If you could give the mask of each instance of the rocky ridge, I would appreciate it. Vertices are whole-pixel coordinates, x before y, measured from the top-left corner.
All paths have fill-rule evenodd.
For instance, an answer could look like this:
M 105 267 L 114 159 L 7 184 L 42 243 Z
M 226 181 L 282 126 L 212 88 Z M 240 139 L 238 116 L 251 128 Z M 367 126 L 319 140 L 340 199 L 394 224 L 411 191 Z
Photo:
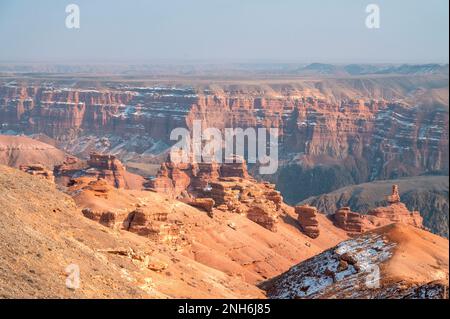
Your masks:
M 400 200 L 398 185 L 393 185 L 391 194 L 386 196 L 388 204 L 387 206 L 382 206 L 371 209 L 366 215 L 351 211 L 350 207 L 341 207 L 333 214 L 328 215 L 336 226 L 346 231 L 349 236 L 353 236 L 358 235 L 372 229 L 395 223 L 400 223 L 419 228 L 424 228 L 423 223 L 423 219 L 418 211 L 410 212 Z M 318 224 L 315 218 L 317 214 L 317 208 L 306 205 L 295 206 L 299 216 L 300 225 L 314 234 Z
M 263 284 L 270 298 L 295 299 L 333 298 L 372 299 L 411 299 L 428 298 L 435 299 L 448 298 L 448 268 L 435 267 L 442 262 L 448 264 L 445 258 L 445 252 L 448 241 L 444 239 L 413 227 L 399 224 L 393 224 L 343 242 L 335 247 L 293 267 L 287 272 Z M 411 273 L 399 267 L 402 263 L 418 259 L 418 264 L 428 272 L 429 277 L 423 277 L 421 271 L 409 269 Z M 406 245 L 415 245 L 419 247 L 406 252 L 400 248 Z M 426 242 L 434 243 L 424 249 Z M 397 255 L 404 254 L 400 261 Z M 409 242 L 414 237 L 415 243 Z

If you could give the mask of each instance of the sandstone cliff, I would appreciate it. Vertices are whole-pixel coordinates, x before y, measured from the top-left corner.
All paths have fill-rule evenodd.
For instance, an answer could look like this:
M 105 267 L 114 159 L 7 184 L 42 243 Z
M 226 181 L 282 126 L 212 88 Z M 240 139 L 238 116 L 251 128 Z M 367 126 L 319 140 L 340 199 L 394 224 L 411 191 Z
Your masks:
M 365 78 L 363 87 L 351 87 L 350 94 L 343 94 L 337 99 L 333 92 L 337 87 L 328 89 L 293 84 L 265 86 L 225 85 L 212 88 L 199 86 L 187 87 L 162 87 L 156 86 L 142 87 L 124 86 L 97 89 L 69 89 L 62 86 L 24 86 L 11 84 L 0 86 L 0 116 L 2 129 L 28 133 L 44 133 L 57 140 L 60 145 L 71 154 L 87 156 L 86 150 L 120 154 L 122 159 L 156 156 L 170 145 L 169 135 L 172 129 L 179 127 L 191 128 L 194 119 L 202 120 L 204 126 L 222 129 L 229 127 L 279 127 L 280 152 L 283 165 L 272 179 L 278 184 L 287 201 L 292 204 L 309 196 L 327 192 L 343 186 L 372 180 L 417 175 L 427 172 L 448 173 L 448 101 L 420 100 L 430 90 L 448 90 L 448 84 L 441 78 L 435 80 L 436 88 L 429 88 L 420 94 L 416 92 L 428 84 L 425 80 L 412 77 L 396 79 L 399 83 L 392 83 L 393 78 L 385 79 L 385 87 L 377 80 L 377 89 L 369 94 L 365 92 L 372 83 Z M 329 186 L 318 186 L 315 180 L 308 180 L 311 173 L 322 176 L 330 180 Z M 388 95 L 379 94 L 390 85 L 395 85 L 399 93 Z M 401 89 L 401 84 L 407 80 L 410 86 L 409 90 Z M 324 81 L 319 86 L 333 85 Z M 339 85 L 350 85 L 342 80 Z

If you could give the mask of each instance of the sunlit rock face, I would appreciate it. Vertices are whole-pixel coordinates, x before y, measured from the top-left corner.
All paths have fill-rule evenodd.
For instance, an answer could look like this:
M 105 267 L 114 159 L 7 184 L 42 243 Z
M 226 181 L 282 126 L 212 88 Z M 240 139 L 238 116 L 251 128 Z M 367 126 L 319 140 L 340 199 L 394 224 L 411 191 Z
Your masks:
M 243 215 L 265 228 L 273 232 L 277 232 L 278 217 L 282 211 L 283 199 L 279 192 L 275 189 L 275 185 L 265 182 L 258 182 L 248 174 L 246 161 L 230 163 L 175 163 L 171 162 L 169 157 L 168 161 L 163 163 L 156 177 L 147 182 L 147 186 L 150 190 L 177 198 L 190 205 L 206 211 L 212 217 L 215 211 L 219 211 Z

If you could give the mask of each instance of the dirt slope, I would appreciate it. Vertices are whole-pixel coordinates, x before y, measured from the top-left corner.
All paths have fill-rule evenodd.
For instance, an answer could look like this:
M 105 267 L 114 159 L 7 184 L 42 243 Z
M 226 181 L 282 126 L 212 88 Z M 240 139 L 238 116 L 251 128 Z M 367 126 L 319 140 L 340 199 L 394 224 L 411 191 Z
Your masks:
M 204 212 L 177 201 L 172 201 L 156 193 L 111 189 L 114 195 L 107 201 L 90 198 L 98 205 L 106 209 L 135 205 L 136 199 L 150 203 L 155 210 L 171 210 L 171 220 L 182 221 L 189 244 L 183 251 L 173 250 L 166 246 L 124 230 L 111 229 L 84 217 L 71 197 L 60 192 L 49 182 L 14 169 L 0 165 L 0 280 L 0 297 L 7 298 L 113 298 L 262 298 L 266 295 L 255 284 L 286 270 L 293 264 L 318 253 L 342 240 L 346 235 L 330 226 L 330 230 L 323 229 L 323 238 L 312 240 L 302 234 L 295 225 L 293 217 L 286 215 L 278 233 L 273 233 L 244 217 L 234 214 L 211 218 Z M 79 289 L 68 289 L 65 283 L 67 276 L 64 269 L 71 264 L 77 264 L 81 272 L 81 284 Z M 83 198 L 76 198 L 77 202 L 89 201 L 89 193 Z
M 158 249 L 151 241 L 128 232 L 114 231 L 83 217 L 70 197 L 57 191 L 51 183 L 11 168 L 0 166 L 0 298 L 151 298 L 184 297 L 203 298 L 214 297 L 230 298 L 263 297 L 263 293 L 257 288 L 221 272 L 198 263 L 178 253 Z M 81 281 L 79 289 L 72 290 L 67 288 L 65 283 L 67 276 L 64 269 L 71 264 L 77 264 L 80 269 Z
M 39 163 L 51 169 L 57 164 L 61 164 L 65 158 L 65 153 L 59 150 L 53 146 L 30 138 L 25 136 L 20 136 L 0 135 L 0 164 L 7 165 L 13 167 L 18 167 L 21 165 L 26 165 Z
M 115 212 L 119 215 L 126 216 L 137 207 L 150 206 L 152 211 L 168 215 L 168 223 L 182 225 L 181 233 L 185 241 L 183 251 L 184 255 L 205 265 L 239 278 L 250 284 L 255 284 L 285 271 L 291 266 L 328 248 L 347 238 L 345 231 L 338 229 L 324 216 L 320 216 L 321 234 L 318 238 L 312 239 L 304 235 L 299 229 L 293 208 L 285 207 L 286 213 L 282 215 L 277 232 L 273 232 L 253 222 L 246 217 L 234 213 L 215 211 L 212 218 L 205 212 L 155 192 L 118 189 L 107 186 L 107 190 L 102 190 L 102 194 L 85 188 L 80 192 L 81 183 L 78 187 L 72 187 L 71 192 L 79 208 L 88 208 L 96 212 Z

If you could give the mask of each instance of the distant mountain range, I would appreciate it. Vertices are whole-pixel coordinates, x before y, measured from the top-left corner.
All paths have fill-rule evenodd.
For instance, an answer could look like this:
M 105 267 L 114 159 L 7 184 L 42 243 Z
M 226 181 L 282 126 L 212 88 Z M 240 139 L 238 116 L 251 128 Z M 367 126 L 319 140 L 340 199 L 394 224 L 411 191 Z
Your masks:
M 449 74 L 449 65 L 436 63 L 422 64 L 337 64 L 315 63 L 308 64 L 292 63 L 175 63 L 151 64 L 153 63 L 133 64 L 106 63 L 102 64 L 84 64 L 72 63 L 68 64 L 36 63 L 0 63 L 0 72 L 7 73 L 39 73 L 62 74 L 95 74 L 140 75 L 168 75 L 191 76 L 215 76 L 224 75 L 231 76 L 266 75 L 293 76 L 291 75 L 306 76 L 316 75 L 341 76 L 395 74 L 411 75 L 434 74 Z
M 449 64 L 438 64 L 434 63 L 428 64 L 412 64 L 390 65 L 366 64 L 358 64 L 338 65 L 318 63 L 312 63 L 296 70 L 298 74 L 309 74 L 334 75 L 365 75 L 374 74 L 372 75 L 381 74 L 401 74 L 405 75 L 434 74 L 449 74 Z

